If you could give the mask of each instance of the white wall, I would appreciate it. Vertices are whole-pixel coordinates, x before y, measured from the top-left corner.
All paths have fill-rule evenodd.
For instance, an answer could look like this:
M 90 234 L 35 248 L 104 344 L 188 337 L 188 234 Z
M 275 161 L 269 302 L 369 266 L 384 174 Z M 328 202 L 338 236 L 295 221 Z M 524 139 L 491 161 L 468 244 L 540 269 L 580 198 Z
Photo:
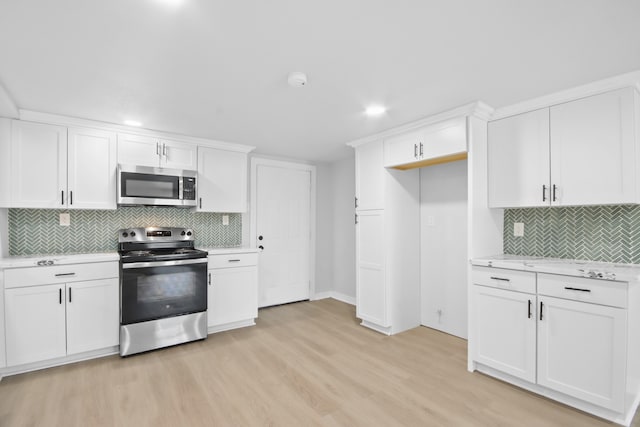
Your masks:
M 0 257 L 7 257 L 9 248 L 8 227 L 8 209 L 0 208 Z
M 356 282 L 355 235 L 354 215 L 355 211 L 354 203 L 355 187 L 355 159 L 353 153 L 351 157 L 332 163 L 333 183 L 333 284 L 334 296 L 343 300 L 355 303 Z
M 333 168 L 331 163 L 318 163 L 316 166 L 316 201 L 316 272 L 315 291 L 316 295 L 332 291 L 333 285 L 333 257 L 332 255 L 334 247 L 333 230 L 333 207 L 334 201 L 332 192 L 333 188 Z
M 421 220 L 421 290 L 422 324 L 463 338 L 467 337 L 467 240 L 468 227 L 467 214 L 468 210 L 467 195 L 467 160 L 421 168 L 420 172 L 421 182 L 420 208 Z

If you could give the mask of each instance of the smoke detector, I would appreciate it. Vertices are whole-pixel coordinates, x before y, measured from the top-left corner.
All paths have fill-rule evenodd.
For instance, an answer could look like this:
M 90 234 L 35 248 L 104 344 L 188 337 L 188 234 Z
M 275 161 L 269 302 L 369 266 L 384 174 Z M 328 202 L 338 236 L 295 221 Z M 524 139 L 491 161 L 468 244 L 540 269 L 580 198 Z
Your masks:
M 291 72 L 288 76 L 288 84 L 293 87 L 302 87 L 306 86 L 307 82 L 307 77 L 305 73 L 299 72 Z

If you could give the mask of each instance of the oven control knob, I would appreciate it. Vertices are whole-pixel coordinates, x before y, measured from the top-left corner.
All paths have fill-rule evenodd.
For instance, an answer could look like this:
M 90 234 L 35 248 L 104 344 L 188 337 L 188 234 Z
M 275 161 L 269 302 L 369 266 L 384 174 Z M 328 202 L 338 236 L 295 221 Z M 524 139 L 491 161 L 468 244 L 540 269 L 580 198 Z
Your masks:
M 192 232 L 191 231 L 187 231 L 187 236 L 191 236 L 192 234 Z
M 128 233 L 127 232 L 123 232 L 122 235 L 124 238 L 128 237 Z
M 181 232 L 182 237 L 183 236 L 187 233 L 183 230 L 182 232 Z
M 133 231 L 131 231 L 130 234 L 131 237 L 133 237 L 137 234 Z

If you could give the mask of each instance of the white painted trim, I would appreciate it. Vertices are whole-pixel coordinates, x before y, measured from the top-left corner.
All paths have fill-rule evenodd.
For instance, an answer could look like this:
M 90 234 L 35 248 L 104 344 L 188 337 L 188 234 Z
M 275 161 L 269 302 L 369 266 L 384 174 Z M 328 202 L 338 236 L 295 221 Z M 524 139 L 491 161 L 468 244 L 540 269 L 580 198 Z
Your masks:
M 356 305 L 356 301 L 355 297 L 352 297 L 342 293 L 334 291 L 324 291 L 326 292 L 317 293 L 310 299 L 313 301 L 331 298 L 345 303 L 354 306 Z
M 309 282 L 309 293 L 310 297 L 315 295 L 316 250 L 316 166 L 302 163 L 256 157 L 251 157 L 250 162 L 251 175 L 250 202 L 249 210 L 251 215 L 250 223 L 249 246 L 253 248 L 257 248 L 257 237 L 256 233 L 257 223 L 257 216 L 255 208 L 257 204 L 257 166 L 261 165 L 296 170 L 309 171 L 311 180 L 310 199 L 310 237 Z
M 182 142 L 187 142 L 230 151 L 234 151 L 246 153 L 253 151 L 256 147 L 252 146 L 202 138 L 159 131 L 104 122 L 52 114 L 20 109 L 19 114 L 20 120 L 68 126 L 75 126 L 88 127 L 97 129 L 145 136 Z
M 3 84 L 0 83 L 0 98 L 8 109 L 8 114 L 9 112 L 8 118 L 15 118 L 19 117 L 19 110 L 14 100 L 10 95 L 6 89 Z
M 0 370 L 0 375 L 7 376 L 19 374 L 47 368 L 64 365 L 97 358 L 108 356 L 119 353 L 119 346 L 114 346 L 103 349 L 91 351 L 69 356 L 21 365 L 9 367 Z
M 387 138 L 410 131 L 425 126 L 463 116 L 474 116 L 485 120 L 489 120 L 493 113 L 493 108 L 481 101 L 477 101 L 453 109 L 393 128 L 379 133 L 349 142 L 346 144 L 354 148 L 361 145 L 377 140 Z
M 246 327 L 253 326 L 256 324 L 254 318 L 249 319 L 218 325 L 208 327 L 208 334 L 211 334 L 231 330 Z
M 640 91 L 640 70 L 636 71 L 593 82 L 561 91 L 556 92 L 501 108 L 495 110 L 491 120 L 496 120 L 534 110 L 551 106 L 602 93 L 627 87 L 635 87 L 637 91 Z

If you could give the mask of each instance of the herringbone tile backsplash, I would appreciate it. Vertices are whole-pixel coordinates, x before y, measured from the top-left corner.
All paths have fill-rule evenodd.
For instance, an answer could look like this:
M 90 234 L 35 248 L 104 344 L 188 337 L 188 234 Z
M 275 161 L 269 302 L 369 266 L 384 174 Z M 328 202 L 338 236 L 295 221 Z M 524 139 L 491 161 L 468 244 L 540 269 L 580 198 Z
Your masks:
M 559 207 L 549 208 L 505 209 L 504 215 L 503 248 L 505 254 L 551 257 L 640 264 L 640 206 L 636 205 L 618 206 Z M 513 225 L 516 221 L 524 223 L 524 237 L 513 237 Z
M 240 246 L 242 242 L 242 223 L 241 214 L 229 214 L 229 226 L 222 226 L 222 213 L 195 213 L 185 209 L 156 207 L 121 207 L 114 211 L 104 210 L 79 210 L 9 209 L 9 255 L 25 255 L 104 252 L 117 250 L 117 231 L 123 228 L 134 227 L 157 226 L 189 227 L 194 230 L 196 247 L 227 247 Z M 59 214 L 63 212 L 70 212 L 71 226 L 59 226 Z

